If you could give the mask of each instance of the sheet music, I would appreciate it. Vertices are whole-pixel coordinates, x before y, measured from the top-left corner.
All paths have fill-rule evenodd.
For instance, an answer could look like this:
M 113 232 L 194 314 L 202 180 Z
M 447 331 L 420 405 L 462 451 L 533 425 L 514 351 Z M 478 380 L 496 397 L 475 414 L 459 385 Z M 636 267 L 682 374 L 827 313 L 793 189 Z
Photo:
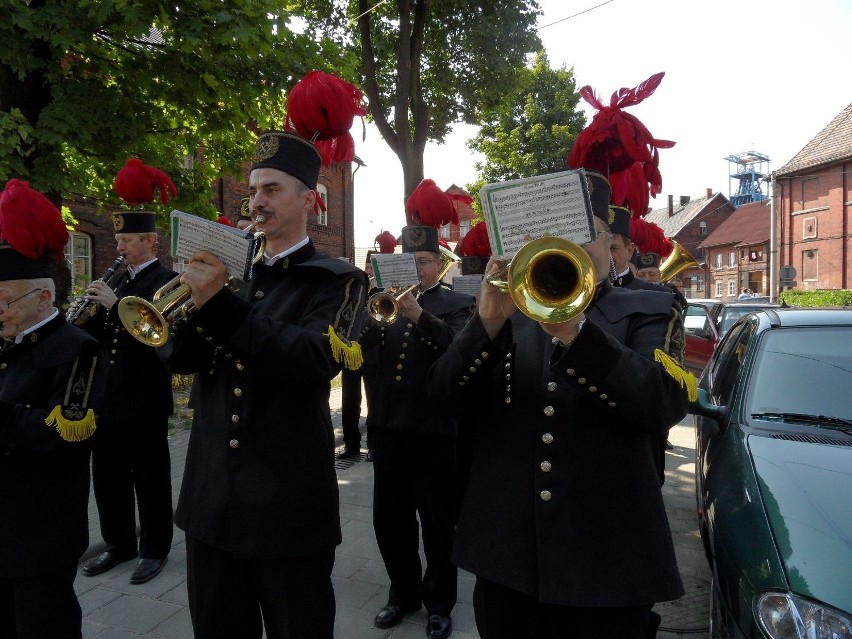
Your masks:
M 401 287 L 409 286 L 420 283 L 414 253 L 376 253 L 371 256 L 376 284 L 378 288 Z
M 480 191 L 480 198 L 487 225 L 489 238 L 494 254 L 508 260 L 527 242 L 547 235 L 567 239 L 578 244 L 589 242 L 594 238 L 592 212 L 584 169 L 579 169 L 557 173 L 485 185 Z
M 251 266 L 257 243 L 253 234 L 214 221 L 205 219 L 179 210 L 172 210 L 171 215 L 171 252 L 173 257 L 187 261 L 195 253 L 202 250 L 209 251 L 225 264 L 229 275 L 248 282 L 252 273 Z
M 481 290 L 481 284 L 484 276 L 481 274 L 474 274 L 470 275 L 454 276 L 452 282 L 453 291 L 477 297 L 479 297 Z

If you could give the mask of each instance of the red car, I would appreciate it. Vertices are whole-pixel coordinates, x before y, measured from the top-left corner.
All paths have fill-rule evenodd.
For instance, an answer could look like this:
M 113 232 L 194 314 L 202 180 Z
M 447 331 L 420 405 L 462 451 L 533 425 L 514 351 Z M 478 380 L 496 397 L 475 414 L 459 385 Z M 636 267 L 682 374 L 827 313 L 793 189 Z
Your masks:
M 778 308 L 783 305 L 773 303 L 752 301 L 731 302 L 703 299 L 690 299 L 684 314 L 684 321 L 686 332 L 685 365 L 696 377 L 700 376 L 713 353 L 718 342 L 741 317 L 753 311 L 768 308 Z

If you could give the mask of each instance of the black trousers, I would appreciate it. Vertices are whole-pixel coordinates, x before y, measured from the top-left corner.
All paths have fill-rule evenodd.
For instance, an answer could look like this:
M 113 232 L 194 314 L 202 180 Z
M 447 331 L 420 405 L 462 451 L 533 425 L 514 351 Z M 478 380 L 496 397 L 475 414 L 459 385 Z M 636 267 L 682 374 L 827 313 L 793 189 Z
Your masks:
M 137 551 L 136 524 L 136 507 L 138 503 L 140 533 L 138 549 L 140 557 L 162 559 L 169 554 L 173 533 L 171 466 L 168 445 L 168 416 L 138 420 L 99 420 L 95 438 L 92 460 L 93 484 L 102 535 L 108 549 L 122 553 Z
M 646 639 L 655 635 L 656 627 L 651 625 L 652 605 L 622 608 L 607 607 L 591 608 L 539 603 L 536 597 L 517 591 L 485 579 L 477 578 L 474 589 L 473 600 L 476 624 L 481 639 Z
M 77 562 L 57 572 L 35 577 L 0 578 L 0 636 L 4 639 L 81 639 L 82 614 L 73 586 L 77 571 Z
M 360 369 L 355 371 L 344 368 L 342 372 L 341 384 L 342 388 L 342 404 L 341 411 L 343 438 L 346 451 L 360 451 L 361 434 L 359 428 L 362 396 L 361 387 L 361 374 Z
M 430 614 L 449 615 L 457 601 L 457 570 L 450 560 L 454 536 L 456 485 L 454 437 L 400 432 L 378 428 L 374 431 L 374 494 L 373 517 L 377 543 L 390 579 L 389 603 L 413 608 L 422 602 Z M 420 529 L 422 531 L 423 545 L 427 566 L 423 574 L 419 552 Z
M 260 639 L 265 628 L 267 639 L 332 639 L 334 630 L 335 598 L 331 577 L 335 555 L 334 548 L 312 556 L 274 560 L 237 560 L 231 553 L 213 548 L 192 537 L 186 536 L 189 606 L 195 639 Z

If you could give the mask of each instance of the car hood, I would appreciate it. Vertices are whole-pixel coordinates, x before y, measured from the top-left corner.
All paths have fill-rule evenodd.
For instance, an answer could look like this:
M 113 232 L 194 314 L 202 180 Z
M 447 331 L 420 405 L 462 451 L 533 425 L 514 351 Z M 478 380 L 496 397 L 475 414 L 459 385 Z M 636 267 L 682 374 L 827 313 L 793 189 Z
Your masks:
M 852 447 L 776 439 L 751 435 L 748 442 L 768 519 L 792 590 L 802 595 L 821 601 L 845 611 L 852 612 L 852 521 Z M 828 431 L 820 431 L 822 437 L 830 436 Z

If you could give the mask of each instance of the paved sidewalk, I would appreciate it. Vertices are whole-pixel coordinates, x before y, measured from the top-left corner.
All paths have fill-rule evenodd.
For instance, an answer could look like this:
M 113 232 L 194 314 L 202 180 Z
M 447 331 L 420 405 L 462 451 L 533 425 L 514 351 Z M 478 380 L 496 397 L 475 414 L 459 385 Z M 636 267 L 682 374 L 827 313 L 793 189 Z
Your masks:
M 421 639 L 425 636 L 426 614 L 423 610 L 406 618 L 402 624 L 387 631 L 372 627 L 372 619 L 386 601 L 389 582 L 376 545 L 372 524 L 372 464 L 361 459 L 338 462 L 343 543 L 337 549 L 333 578 L 337 602 L 335 636 L 341 639 Z M 183 532 L 175 527 L 175 537 L 166 568 L 156 579 L 134 587 L 128 580 L 136 562 L 130 561 L 102 575 L 91 577 L 78 576 L 75 585 L 83 611 L 83 637 L 102 639 L 192 639 L 186 589 L 186 561 Z M 672 429 L 670 439 L 676 448 L 666 454 L 667 478 L 664 493 L 680 569 L 688 593 L 681 600 L 658 605 L 656 609 L 663 619 L 658 637 L 665 639 L 680 637 L 706 639 L 709 608 L 709 573 L 696 527 L 694 489 L 694 439 L 693 418 L 689 415 L 681 424 Z M 459 572 L 459 600 L 453 612 L 454 639 L 473 639 L 477 637 L 472 608 L 473 577 L 469 573 Z M 174 499 L 177 503 L 189 434 L 189 430 L 174 430 L 170 436 Z M 90 501 L 90 546 L 83 560 L 103 551 L 93 495 Z M 338 445 L 342 444 L 340 405 L 340 388 L 333 389 L 330 402 Z

